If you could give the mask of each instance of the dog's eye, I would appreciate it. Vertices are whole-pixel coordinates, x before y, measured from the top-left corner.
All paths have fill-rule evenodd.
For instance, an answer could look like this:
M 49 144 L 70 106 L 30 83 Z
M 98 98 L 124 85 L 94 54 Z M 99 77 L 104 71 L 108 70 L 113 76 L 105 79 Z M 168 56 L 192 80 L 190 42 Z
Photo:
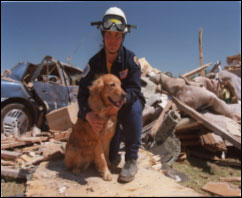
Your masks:
M 110 85 L 111 87 L 115 87 L 115 83 L 111 83 Z

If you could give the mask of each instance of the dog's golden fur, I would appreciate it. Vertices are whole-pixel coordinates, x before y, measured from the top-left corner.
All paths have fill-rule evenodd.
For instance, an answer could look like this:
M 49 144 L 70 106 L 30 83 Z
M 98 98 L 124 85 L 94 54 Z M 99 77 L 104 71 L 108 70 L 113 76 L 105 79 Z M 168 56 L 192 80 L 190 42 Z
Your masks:
M 90 163 L 94 162 L 98 170 L 101 174 L 104 180 L 112 181 L 112 176 L 110 172 L 108 167 L 109 163 L 109 145 L 115 131 L 117 119 L 117 115 L 109 115 L 110 108 L 114 105 L 117 107 L 122 103 L 125 97 L 125 93 L 122 89 L 120 80 L 115 76 L 111 74 L 106 74 L 97 79 L 89 88 L 90 92 L 90 96 L 88 99 L 88 104 L 92 111 L 97 113 L 100 119 L 105 120 L 105 124 L 102 130 L 98 133 L 92 130 L 91 126 L 88 122 L 78 118 L 77 122 L 74 126 L 68 142 L 66 146 L 65 157 L 65 166 L 69 169 L 71 169 L 74 174 L 80 174 L 81 169 L 83 170 L 87 169 Z

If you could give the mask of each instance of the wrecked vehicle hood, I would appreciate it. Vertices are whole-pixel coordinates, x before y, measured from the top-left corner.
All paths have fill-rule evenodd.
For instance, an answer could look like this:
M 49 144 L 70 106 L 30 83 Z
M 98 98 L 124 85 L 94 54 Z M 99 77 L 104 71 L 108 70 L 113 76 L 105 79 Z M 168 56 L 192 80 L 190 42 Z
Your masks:
M 10 79 L 8 78 L 18 81 L 22 81 L 22 79 L 26 71 L 30 65 L 34 65 L 30 63 L 25 63 L 21 62 L 23 63 L 18 63 L 17 65 L 10 69 L 6 70 L 5 70 L 4 74 L 5 73 L 4 77 L 8 80 Z M 37 67 L 37 65 L 35 65 L 35 70 Z

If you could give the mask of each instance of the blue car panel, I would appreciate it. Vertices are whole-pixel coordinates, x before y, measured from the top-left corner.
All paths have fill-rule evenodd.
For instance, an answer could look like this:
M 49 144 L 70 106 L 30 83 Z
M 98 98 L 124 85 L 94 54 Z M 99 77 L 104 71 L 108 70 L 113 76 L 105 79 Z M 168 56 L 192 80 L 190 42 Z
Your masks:
M 40 64 L 24 63 L 20 63 L 9 70 L 7 70 L 2 74 L 1 83 L 1 125 L 3 125 L 4 120 L 8 120 L 5 126 L 10 123 L 10 129 L 14 131 L 15 123 L 19 123 L 19 120 L 11 117 L 14 123 L 9 122 L 10 118 L 5 118 L 14 111 L 20 113 L 26 114 L 26 116 L 21 118 L 28 121 L 28 117 L 31 117 L 35 124 L 40 126 L 43 121 L 39 115 L 43 112 L 46 114 L 53 110 L 67 106 L 69 103 L 77 100 L 78 86 L 82 71 L 79 69 L 65 63 L 60 62 L 49 56 L 46 56 Z M 3 133 L 3 126 L 1 130 Z M 28 108 L 25 110 L 22 108 Z

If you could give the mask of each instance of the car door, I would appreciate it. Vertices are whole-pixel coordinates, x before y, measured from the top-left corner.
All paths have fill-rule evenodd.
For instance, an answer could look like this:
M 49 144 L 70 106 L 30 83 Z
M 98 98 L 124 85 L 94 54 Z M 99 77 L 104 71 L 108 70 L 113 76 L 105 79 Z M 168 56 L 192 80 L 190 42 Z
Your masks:
M 56 109 L 67 106 L 70 100 L 69 91 L 64 78 L 61 66 L 56 60 L 51 57 L 46 57 L 39 66 L 32 78 L 33 88 L 34 92 L 36 93 L 36 97 L 37 97 L 43 105 L 43 102 L 46 108 L 47 112 L 47 113 L 55 109 Z

